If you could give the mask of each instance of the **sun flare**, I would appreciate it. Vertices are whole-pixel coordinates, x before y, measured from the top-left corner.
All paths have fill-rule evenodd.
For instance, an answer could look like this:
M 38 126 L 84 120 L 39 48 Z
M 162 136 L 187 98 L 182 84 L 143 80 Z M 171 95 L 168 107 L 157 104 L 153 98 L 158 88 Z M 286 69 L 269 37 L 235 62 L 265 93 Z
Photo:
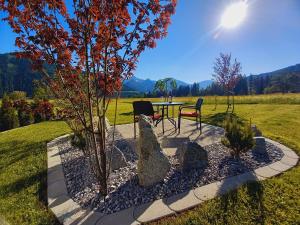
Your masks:
M 234 3 L 227 7 L 222 16 L 221 21 L 221 26 L 225 28 L 234 28 L 236 27 L 243 22 L 247 14 L 247 10 L 248 6 L 246 2 L 244 1 L 239 1 L 241 2 Z

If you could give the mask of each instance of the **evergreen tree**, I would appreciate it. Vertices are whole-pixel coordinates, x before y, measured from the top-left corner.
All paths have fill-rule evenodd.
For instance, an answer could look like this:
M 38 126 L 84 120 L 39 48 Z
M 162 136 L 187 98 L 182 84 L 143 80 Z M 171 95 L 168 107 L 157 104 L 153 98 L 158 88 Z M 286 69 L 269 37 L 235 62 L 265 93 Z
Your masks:
M 193 83 L 193 84 L 191 88 L 191 95 L 194 96 L 199 96 L 200 92 L 200 90 L 199 83 Z
M 247 95 L 248 93 L 248 85 L 247 78 L 245 76 L 241 76 L 235 88 L 234 89 L 234 93 L 238 95 Z

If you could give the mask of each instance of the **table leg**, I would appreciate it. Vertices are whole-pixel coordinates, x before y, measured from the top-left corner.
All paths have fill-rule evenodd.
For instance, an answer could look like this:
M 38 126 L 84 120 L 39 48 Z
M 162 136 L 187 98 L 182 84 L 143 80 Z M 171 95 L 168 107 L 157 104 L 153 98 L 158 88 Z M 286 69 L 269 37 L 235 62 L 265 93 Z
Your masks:
M 165 108 L 163 105 L 162 110 L 162 123 L 163 135 L 164 133 L 164 112 Z
M 172 107 L 172 116 L 174 120 L 174 104 Z

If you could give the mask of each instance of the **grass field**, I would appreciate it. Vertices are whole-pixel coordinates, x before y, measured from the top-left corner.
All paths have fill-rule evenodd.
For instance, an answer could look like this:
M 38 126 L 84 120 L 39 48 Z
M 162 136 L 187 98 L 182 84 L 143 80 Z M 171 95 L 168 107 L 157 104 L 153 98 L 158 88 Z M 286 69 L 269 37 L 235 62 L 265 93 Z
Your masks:
M 46 142 L 54 138 L 70 131 L 64 122 L 45 122 L 0 133 L 0 218 L 7 220 L 11 224 L 56 224 L 57 222 L 46 206 L 46 174 L 47 169 L 46 154 Z M 297 167 L 277 177 L 258 183 L 250 183 L 222 197 L 211 200 L 194 209 L 174 217 L 166 218 L 153 224 L 242 224 L 300 224 L 300 166 Z M 264 135 L 287 145 L 300 154 L 300 94 L 287 94 L 282 96 L 278 95 L 240 97 L 239 104 L 236 105 L 235 110 L 236 115 L 246 120 L 251 119 L 262 131 Z M 214 124 L 220 124 L 225 115 L 226 105 L 220 104 L 226 100 L 222 97 L 218 97 L 218 104 L 216 110 L 214 104 L 214 97 L 205 97 L 205 103 L 203 107 L 203 115 L 204 121 Z M 118 106 L 118 115 L 117 124 L 132 122 L 132 99 L 120 99 Z M 175 98 L 175 101 L 194 102 L 196 98 Z M 107 116 L 112 120 L 114 108 L 112 103 Z

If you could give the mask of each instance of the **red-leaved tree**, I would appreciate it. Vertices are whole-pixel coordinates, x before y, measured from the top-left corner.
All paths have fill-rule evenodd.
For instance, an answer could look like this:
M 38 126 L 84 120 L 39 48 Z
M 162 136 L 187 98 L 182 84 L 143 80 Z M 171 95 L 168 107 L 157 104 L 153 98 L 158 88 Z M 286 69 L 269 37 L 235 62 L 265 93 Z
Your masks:
M 229 96 L 233 91 L 233 90 L 237 84 L 242 75 L 241 72 L 241 64 L 235 58 L 232 64 L 231 59 L 231 54 L 226 54 L 220 53 L 220 55 L 216 60 L 213 67 L 214 72 L 213 77 L 214 77 L 216 82 L 224 89 L 225 93 L 227 96 L 227 104 L 228 106 L 227 111 L 228 109 L 230 104 L 229 100 Z
M 101 187 L 101 193 L 107 195 L 107 178 L 109 169 L 107 169 L 105 115 L 113 93 L 121 90 L 123 80 L 132 76 L 140 55 L 146 48 L 154 48 L 157 40 L 166 36 L 171 15 L 175 13 L 176 0 L 167 0 L 163 1 L 155 0 L 73 0 L 69 6 L 63 0 L 27 0 L 9 1 L 0 0 L 0 9 L 6 13 L 5 19 L 10 25 L 17 36 L 15 43 L 22 51 L 18 55 L 32 60 L 35 69 L 42 71 L 46 82 L 51 88 L 55 96 L 63 102 L 62 107 L 68 118 L 82 127 L 86 139 L 89 159 L 96 177 Z M 43 67 L 45 63 L 55 66 L 55 76 L 49 75 Z

